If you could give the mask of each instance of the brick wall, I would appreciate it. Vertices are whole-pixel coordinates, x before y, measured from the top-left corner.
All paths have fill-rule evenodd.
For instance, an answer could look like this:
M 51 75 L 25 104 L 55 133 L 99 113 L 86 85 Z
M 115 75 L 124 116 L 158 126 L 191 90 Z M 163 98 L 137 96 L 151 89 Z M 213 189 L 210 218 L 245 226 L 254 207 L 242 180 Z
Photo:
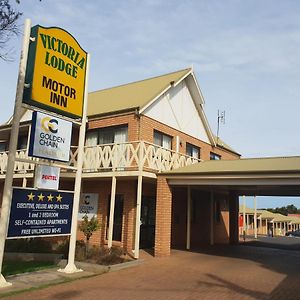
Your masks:
M 186 142 L 196 146 L 200 148 L 201 156 L 200 158 L 204 160 L 210 160 L 210 151 L 222 156 L 220 157 L 223 159 L 238 159 L 239 157 L 238 155 L 224 149 L 216 147 L 213 147 L 209 144 L 189 135 L 175 129 L 167 125 L 157 121 L 149 117 L 142 115 L 140 119 L 140 135 L 143 140 L 153 143 L 153 134 L 154 130 L 159 131 L 172 137 L 172 150 L 176 151 L 176 136 L 179 136 L 181 142 L 182 142 L 179 146 L 179 152 L 185 154 L 186 154 Z
M 165 177 L 159 176 L 157 180 L 157 185 L 156 208 L 156 216 L 155 239 L 155 256 L 159 257 L 170 256 L 171 234 L 171 225 L 172 193 Z

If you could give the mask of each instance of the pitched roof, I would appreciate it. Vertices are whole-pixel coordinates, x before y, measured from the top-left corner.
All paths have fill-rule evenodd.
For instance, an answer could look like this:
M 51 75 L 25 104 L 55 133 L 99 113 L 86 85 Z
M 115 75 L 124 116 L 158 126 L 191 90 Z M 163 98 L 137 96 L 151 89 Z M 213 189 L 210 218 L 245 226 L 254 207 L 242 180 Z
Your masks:
M 261 173 L 268 173 L 291 172 L 300 172 L 300 156 L 296 156 L 292 157 L 281 157 L 259 158 L 251 158 L 245 159 L 245 158 L 234 160 L 218 160 L 204 161 L 199 163 L 176 169 L 171 171 L 165 172 L 163 174 L 175 175 L 186 174 L 198 175 L 213 174 L 218 174 Z
M 245 207 L 245 213 L 248 214 L 254 215 L 255 211 L 255 209 L 250 208 L 246 206 Z M 242 203 L 239 207 L 239 213 L 243 213 L 244 209 L 244 205 Z M 259 215 L 263 212 L 260 210 L 256 210 L 257 215 Z
M 116 112 L 138 108 L 142 108 L 147 105 L 150 101 L 154 99 L 173 85 L 174 85 L 192 72 L 191 68 L 183 70 L 139 81 L 89 93 L 88 98 L 88 104 L 87 115 L 90 116 L 104 114 L 112 112 Z
M 292 218 L 281 214 L 279 213 L 275 213 L 274 216 L 273 222 L 288 222 L 292 221 Z
M 266 210 L 259 210 L 260 214 L 261 214 L 260 217 L 262 219 L 273 219 L 275 216 L 275 214 Z
M 215 135 L 214 136 L 214 140 L 216 141 L 216 145 L 219 147 L 223 148 L 231 152 L 233 152 L 240 155 L 238 152 L 237 152 L 231 147 L 227 144 L 219 137 Z

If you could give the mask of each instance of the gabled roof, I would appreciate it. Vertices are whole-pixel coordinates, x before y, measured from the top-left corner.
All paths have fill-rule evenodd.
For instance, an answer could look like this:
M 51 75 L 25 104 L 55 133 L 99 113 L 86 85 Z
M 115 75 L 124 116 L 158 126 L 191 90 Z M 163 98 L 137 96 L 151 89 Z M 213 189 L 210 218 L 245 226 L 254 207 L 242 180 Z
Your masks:
M 237 152 L 227 144 L 219 137 L 215 135 L 214 134 L 214 139 L 216 143 L 217 146 L 224 149 L 237 154 L 239 155 L 241 155 Z
M 271 220 L 274 219 L 275 215 L 275 214 L 269 211 L 265 210 L 259 210 L 260 216 L 259 218 L 263 219 L 267 219 Z
M 187 76 L 192 73 L 192 69 L 188 68 L 183 70 L 139 81 L 89 93 L 88 98 L 88 106 L 87 115 L 89 116 L 105 114 L 113 112 L 118 112 L 127 110 L 133 110 L 137 108 L 142 109 L 153 100 L 167 90 L 173 85 L 175 85 Z
M 255 210 L 246 206 L 245 207 L 245 213 L 248 214 L 254 215 L 255 211 Z M 244 207 L 244 206 L 242 203 L 239 207 L 239 213 L 243 213 Z M 259 215 L 263 212 L 260 210 L 256 210 L 257 215 Z

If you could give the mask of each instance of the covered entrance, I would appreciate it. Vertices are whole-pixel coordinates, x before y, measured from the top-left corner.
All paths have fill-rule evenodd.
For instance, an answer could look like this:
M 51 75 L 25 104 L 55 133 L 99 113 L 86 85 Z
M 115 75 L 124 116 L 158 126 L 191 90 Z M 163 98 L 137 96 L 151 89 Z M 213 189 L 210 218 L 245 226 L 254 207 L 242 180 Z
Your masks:
M 193 165 L 166 173 L 161 174 L 158 179 L 156 221 L 155 256 L 169 256 L 171 247 L 189 249 L 206 244 L 237 244 L 239 231 L 238 215 L 239 209 L 239 196 L 243 195 L 252 196 L 300 196 L 300 157 L 290 157 L 286 158 L 274 158 L 244 159 L 229 161 L 208 161 Z

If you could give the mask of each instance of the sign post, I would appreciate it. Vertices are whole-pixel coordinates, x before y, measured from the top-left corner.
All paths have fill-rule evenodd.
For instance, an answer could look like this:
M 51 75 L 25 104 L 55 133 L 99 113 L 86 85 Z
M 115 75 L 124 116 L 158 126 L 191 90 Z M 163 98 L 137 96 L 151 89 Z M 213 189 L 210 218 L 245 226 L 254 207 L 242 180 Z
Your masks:
M 71 234 L 69 248 L 68 261 L 67 266 L 63 269 L 58 270 L 67 273 L 72 273 L 77 272 L 82 270 L 77 268 L 75 264 L 75 250 L 76 246 L 77 224 L 77 216 L 79 208 L 80 196 L 81 187 L 82 167 L 83 163 L 84 147 L 86 124 L 87 101 L 88 95 L 87 86 L 89 70 L 89 63 L 90 57 L 88 53 L 87 57 L 86 72 L 86 82 L 84 94 L 84 104 L 82 122 L 79 133 L 78 153 L 77 162 L 77 168 L 75 180 L 74 201 L 72 217 Z
M 63 234 L 71 234 L 68 263 L 63 272 L 70 273 L 79 271 L 74 264 L 77 227 L 77 217 L 79 205 L 86 124 L 87 98 L 87 85 L 89 65 L 89 55 L 80 46 L 74 37 L 63 29 L 54 27 L 46 28 L 37 25 L 31 28 L 31 22 L 27 18 L 25 25 L 14 110 L 9 148 L 8 162 L 2 202 L 0 224 L 0 288 L 10 285 L 1 274 L 4 252 L 5 241 L 8 233 L 8 238 L 16 238 L 28 236 L 39 236 Z M 63 168 L 76 170 L 74 197 L 67 193 L 63 196 L 68 203 L 63 205 L 58 203 L 52 205 L 53 198 L 60 202 L 62 196 L 58 190 L 38 189 L 33 189 L 31 193 L 27 195 L 24 188 L 13 189 L 12 186 L 16 156 L 17 144 L 22 108 L 42 110 L 53 112 L 62 116 L 62 119 L 39 112 L 34 112 L 35 124 L 30 144 L 29 155 L 42 158 L 39 162 L 25 158 L 19 159 L 25 162 L 51 166 L 58 165 L 48 160 L 69 161 L 69 157 L 72 123 L 68 121 L 71 117 L 73 123 L 80 124 L 77 161 L 77 166 L 62 165 Z M 57 222 L 67 223 L 68 227 L 54 227 Z M 44 175 L 54 180 L 59 172 L 52 170 L 56 174 Z M 28 203 L 36 196 L 40 203 Z M 44 223 L 50 223 L 51 227 L 43 227 Z M 21 199 L 24 195 L 28 197 L 27 202 Z M 13 212 L 9 221 L 9 217 L 11 208 Z M 42 203 L 45 198 L 47 196 L 47 203 Z M 72 211 L 72 220 L 68 213 Z M 50 151 L 46 147 L 55 148 Z M 37 124 L 41 127 L 38 131 Z M 40 144 L 36 149 L 35 144 Z M 37 227 L 31 227 L 34 223 Z M 67 206 L 68 210 L 64 211 Z
M 1 209 L 0 228 L 0 287 L 12 285 L 6 281 L 2 274 L 2 267 L 6 235 L 7 234 L 8 220 L 10 211 L 12 195 L 12 186 L 17 145 L 19 129 L 19 122 L 21 118 L 21 106 L 22 102 L 25 79 L 25 75 L 27 60 L 28 51 L 30 39 L 30 31 L 31 23 L 29 19 L 25 19 L 24 32 L 19 69 L 18 79 L 16 93 L 14 111 L 12 123 L 11 136 L 9 147 L 7 169 L 3 193 L 2 205 Z

